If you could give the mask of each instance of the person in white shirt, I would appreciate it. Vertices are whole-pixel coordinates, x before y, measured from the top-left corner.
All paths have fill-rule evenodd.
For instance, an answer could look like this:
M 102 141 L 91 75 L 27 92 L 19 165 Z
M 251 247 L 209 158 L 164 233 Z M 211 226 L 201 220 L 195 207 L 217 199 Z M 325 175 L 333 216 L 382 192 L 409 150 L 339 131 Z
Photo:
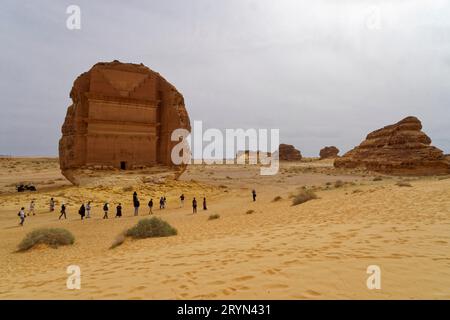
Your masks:
M 32 215 L 31 214 L 35 215 L 35 210 L 34 212 L 35 206 L 35 202 L 33 199 L 30 203 L 29 211 L 28 216 Z
M 20 221 L 19 225 L 23 226 L 25 218 L 25 209 L 26 208 L 22 207 L 18 214 L 19 218 L 20 216 Z
M 88 201 L 88 202 L 85 207 L 86 211 L 86 218 L 90 218 L 91 202 L 92 201 Z

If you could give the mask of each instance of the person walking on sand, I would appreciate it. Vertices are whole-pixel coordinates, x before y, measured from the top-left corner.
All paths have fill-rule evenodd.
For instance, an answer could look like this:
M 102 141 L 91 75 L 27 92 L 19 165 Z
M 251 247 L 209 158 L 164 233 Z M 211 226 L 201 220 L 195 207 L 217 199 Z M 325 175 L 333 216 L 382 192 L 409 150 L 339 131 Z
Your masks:
M 121 203 L 119 203 L 116 208 L 116 214 L 115 218 L 120 218 L 122 215 L 122 208 Z
M 63 215 L 65 220 L 66 218 L 67 220 L 66 213 L 66 207 L 64 203 L 64 201 L 61 206 L 61 208 L 60 213 L 61 213 L 59 217 L 59 221 L 62 217 Z
M 254 201 L 255 203 L 256 199 L 256 192 L 254 188 L 252 191 L 253 202 Z
M 163 198 L 163 208 L 165 209 L 166 208 L 167 200 L 165 196 Z
M 103 207 L 104 214 L 103 219 L 108 219 L 108 215 L 109 207 L 108 201 L 107 203 L 106 201 Z
M 88 202 L 85 207 L 86 211 L 86 218 L 90 218 L 91 216 L 90 217 L 91 205 L 91 201 L 88 201 Z
M 193 213 L 197 213 L 197 201 L 195 197 L 194 196 L 192 203 Z
M 138 201 L 137 195 L 134 199 L 133 206 L 134 204 L 134 215 L 137 216 L 138 216 L 138 212 L 140 204 L 139 199 Z
M 181 208 L 184 207 L 184 201 L 185 197 L 184 194 L 181 194 L 180 197 L 180 206 Z
M 34 217 L 35 213 L 35 202 L 33 199 L 30 203 L 28 215 L 29 217 L 32 213 Z
M 152 211 L 153 205 L 153 199 L 150 199 L 149 204 L 148 202 L 149 211 L 149 215 L 154 213 Z
M 160 210 L 164 208 L 164 202 L 163 197 L 161 197 L 159 202 L 160 204 Z
M 204 197 L 203 200 L 203 210 L 207 210 L 206 197 Z
M 53 212 L 55 208 L 55 202 L 53 196 L 50 200 L 49 206 L 50 210 L 50 212 Z
M 23 226 L 25 218 L 25 209 L 26 208 L 22 207 L 19 212 L 18 215 L 20 219 L 20 221 L 19 225 L 22 226 Z
M 85 207 L 84 203 L 82 203 L 81 207 L 79 209 L 79 215 L 81 216 L 81 220 L 83 220 L 84 219 L 86 210 Z

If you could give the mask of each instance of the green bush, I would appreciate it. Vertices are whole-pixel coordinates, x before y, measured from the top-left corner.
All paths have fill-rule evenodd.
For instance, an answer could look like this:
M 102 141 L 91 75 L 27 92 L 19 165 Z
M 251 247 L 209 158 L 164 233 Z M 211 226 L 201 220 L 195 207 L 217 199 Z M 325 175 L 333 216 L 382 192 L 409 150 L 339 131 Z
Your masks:
M 163 220 L 154 216 L 153 218 L 140 220 L 136 225 L 126 231 L 126 236 L 131 237 L 135 239 L 139 239 L 157 237 L 163 237 L 172 236 L 177 234 L 177 230 L 169 224 Z
M 293 206 L 301 204 L 306 202 L 310 200 L 317 199 L 317 196 L 313 191 L 309 190 L 303 190 L 293 197 L 292 204 Z
M 210 220 L 219 219 L 220 217 L 220 215 L 218 214 L 213 214 L 209 216 L 208 220 Z
M 44 244 L 49 246 L 53 248 L 57 248 L 58 246 L 71 245 L 75 242 L 75 237 L 67 230 L 60 228 L 40 228 L 34 230 L 26 235 L 26 236 L 18 246 L 18 251 L 25 251 L 30 249 L 36 245 L 40 244 Z

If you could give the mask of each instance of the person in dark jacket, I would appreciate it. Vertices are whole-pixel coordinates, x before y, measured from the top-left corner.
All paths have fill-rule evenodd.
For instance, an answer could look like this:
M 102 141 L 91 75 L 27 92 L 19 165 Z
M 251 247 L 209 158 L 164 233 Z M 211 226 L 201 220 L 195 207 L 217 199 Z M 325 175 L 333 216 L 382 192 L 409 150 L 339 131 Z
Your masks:
M 85 216 L 85 210 L 86 212 L 85 207 L 85 206 L 86 205 L 82 204 L 79 210 L 79 215 L 81 216 L 81 220 L 83 220 Z
M 185 198 L 184 194 L 181 194 L 180 197 L 180 207 L 184 207 L 184 202 Z
M 255 203 L 256 199 L 256 192 L 253 188 L 252 193 L 253 200 Z
M 203 210 L 207 210 L 206 197 L 204 197 L 203 200 Z
M 149 204 L 148 202 L 149 211 L 149 215 L 154 213 L 152 211 L 153 205 L 153 199 L 150 199 Z
M 62 217 L 63 215 L 65 219 L 67 219 L 66 214 L 66 207 L 64 203 L 62 203 L 60 213 L 62 214 L 59 217 L 59 221 Z
M 122 208 L 121 203 L 119 203 L 116 208 L 116 214 L 115 218 L 120 218 L 122 215 Z
M 194 196 L 192 203 L 193 213 L 197 213 L 197 201 L 195 197 Z
M 108 216 L 109 206 L 108 202 L 106 202 L 103 207 L 104 214 L 103 219 L 108 219 Z

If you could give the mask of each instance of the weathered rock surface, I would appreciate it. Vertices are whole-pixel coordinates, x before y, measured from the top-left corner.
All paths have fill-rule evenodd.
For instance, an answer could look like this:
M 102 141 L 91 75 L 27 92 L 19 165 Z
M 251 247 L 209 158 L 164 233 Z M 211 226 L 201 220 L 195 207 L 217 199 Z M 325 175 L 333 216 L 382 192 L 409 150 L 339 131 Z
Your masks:
M 94 65 L 89 71 L 82 74 L 75 80 L 70 95 L 73 102 L 68 108 L 59 145 L 60 166 L 63 174 L 73 183 L 77 183 L 76 170 L 82 168 L 135 169 L 156 166 L 173 166 L 171 155 L 172 147 L 179 142 L 172 142 L 170 138 L 172 131 L 178 128 L 190 130 L 190 120 L 184 104 L 184 98 L 176 89 L 160 75 L 141 64 L 122 63 L 116 60 L 112 62 L 101 62 Z
M 334 158 L 338 157 L 339 151 L 339 149 L 334 146 L 327 146 L 320 150 L 320 159 L 323 159 Z
M 400 175 L 433 175 L 450 173 L 450 163 L 445 157 L 441 150 L 431 145 L 431 140 L 425 133 L 421 131 L 422 127 L 420 120 L 415 117 L 408 117 L 393 125 L 390 125 L 369 134 L 366 139 L 359 146 L 348 152 L 342 157 L 335 160 L 334 165 L 338 168 L 356 168 L 361 167 L 369 170 L 387 174 Z
M 302 159 L 302 156 L 300 151 L 296 149 L 293 145 L 284 144 L 280 144 L 279 147 L 278 152 L 279 156 L 279 160 L 288 161 L 297 161 Z

